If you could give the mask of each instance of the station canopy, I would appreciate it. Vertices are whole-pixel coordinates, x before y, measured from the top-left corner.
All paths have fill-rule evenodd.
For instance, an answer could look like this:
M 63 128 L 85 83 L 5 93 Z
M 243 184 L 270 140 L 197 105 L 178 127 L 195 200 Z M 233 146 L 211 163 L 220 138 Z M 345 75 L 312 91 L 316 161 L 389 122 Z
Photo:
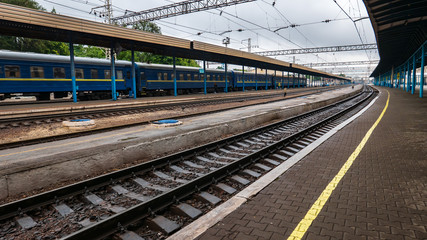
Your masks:
M 289 71 L 297 73 L 310 75 L 344 80 L 348 81 L 349 79 L 310 68 L 304 66 L 241 51 L 211 44 L 183 39 L 131 29 L 123 27 L 105 24 L 72 17 L 45 12 L 8 4 L 0 3 L 0 34 L 75 43 L 111 48 L 149 52 L 161 55 L 172 56 L 248 66 L 281 71 Z
M 419 49 L 424 42 L 427 41 L 427 0 L 364 0 L 376 37 L 380 57 L 380 61 L 378 65 L 371 75 L 371 77 L 376 77 L 391 70 L 394 67 L 398 67 L 411 57 L 414 52 Z

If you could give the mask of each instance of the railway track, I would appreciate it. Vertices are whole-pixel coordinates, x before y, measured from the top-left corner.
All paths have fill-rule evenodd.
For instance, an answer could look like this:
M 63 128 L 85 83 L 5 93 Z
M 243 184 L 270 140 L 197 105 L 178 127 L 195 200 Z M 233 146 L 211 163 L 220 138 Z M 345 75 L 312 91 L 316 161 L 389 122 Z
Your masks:
M 32 123 L 38 124 L 60 122 L 67 120 L 81 118 L 93 118 L 111 116 L 140 113 L 143 112 L 150 112 L 164 110 L 170 110 L 178 108 L 185 108 L 232 102 L 245 101 L 270 98 L 276 98 L 282 96 L 282 93 L 265 96 L 253 96 L 249 98 L 236 98 L 221 100 L 212 100 L 187 103 L 178 103 L 166 104 L 166 106 L 152 105 L 154 106 L 132 107 L 129 109 L 116 109 L 106 110 L 108 112 L 103 112 L 104 110 L 97 110 L 92 113 L 87 112 L 74 114 L 75 113 L 67 113 L 68 117 L 66 117 L 62 114 L 46 115 L 20 118 L 4 119 L 0 119 L 0 129 L 10 127 L 28 126 Z M 59 135 L 51 136 L 0 144 L 0 150 L 8 149 L 55 141 L 94 134 L 136 126 L 144 125 L 160 119 L 156 119 L 149 121 L 144 121 L 116 126 L 93 129 Z M 301 94 L 309 95 L 332 90 L 337 88 L 327 88 L 329 89 L 317 90 L 309 90 L 299 91 L 295 93 L 290 93 L 286 99 L 290 99 L 303 96 Z M 227 110 L 235 107 L 231 107 L 201 113 L 197 113 L 173 116 L 168 118 L 180 118 L 194 116 Z M 284 99 L 280 98 L 280 99 L 268 102 L 282 101 Z M 259 103 L 255 103 L 246 105 L 244 106 L 254 105 Z
M 278 93 L 266 95 L 246 96 L 242 97 L 242 96 L 217 99 L 205 99 L 188 102 L 162 103 L 163 104 L 144 105 L 125 107 L 114 107 L 92 110 L 75 110 L 71 112 L 50 112 L 43 114 L 38 113 L 27 116 L 16 116 L 0 118 L 0 129 L 26 126 L 37 125 L 55 122 L 60 122 L 80 118 L 90 118 L 95 119 L 99 118 L 117 116 L 140 113 L 167 110 L 171 110 L 179 108 L 186 108 L 211 105 L 246 101 L 263 99 L 276 98 L 282 96 L 282 92 Z M 326 88 L 328 89 L 316 90 L 312 89 L 289 93 L 289 96 L 294 96 L 309 92 L 318 93 L 331 90 L 336 88 Z
M 155 239 L 164 238 L 211 209 L 216 205 L 227 199 L 252 182 L 313 142 L 342 121 L 344 115 L 351 115 L 376 94 L 370 88 L 358 95 L 334 104 L 263 127 L 198 147 L 74 184 L 4 205 L 0 207 L 0 239 L 21 238 L 28 236 L 37 236 L 41 239 L 48 238 L 81 239 Z

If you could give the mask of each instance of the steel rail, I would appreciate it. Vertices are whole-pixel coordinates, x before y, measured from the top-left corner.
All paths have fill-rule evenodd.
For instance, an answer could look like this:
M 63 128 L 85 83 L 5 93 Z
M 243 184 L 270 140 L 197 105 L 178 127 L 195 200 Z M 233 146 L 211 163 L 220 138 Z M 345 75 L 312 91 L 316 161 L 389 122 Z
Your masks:
M 91 239 L 102 239 L 120 230 L 119 226 L 125 227 L 135 222 L 150 216 L 156 212 L 166 208 L 176 202 L 186 198 L 195 193 L 240 170 L 268 155 L 286 146 L 321 127 L 345 114 L 367 100 L 372 96 L 373 92 L 371 94 L 359 102 L 323 120 L 308 127 L 301 131 L 268 146 L 258 151 L 200 177 L 193 180 L 168 192 L 162 194 L 148 201 L 135 206 L 86 228 L 84 228 L 70 235 L 63 238 L 68 240 Z M 206 149 L 213 149 L 218 146 L 211 146 Z M 166 164 L 171 164 L 171 162 L 166 162 Z
M 127 168 L 86 180 L 67 186 L 46 192 L 0 206 L 0 220 L 8 218 L 12 216 L 26 212 L 36 208 L 62 200 L 72 196 L 96 189 L 107 185 L 113 182 L 131 177 L 138 173 L 143 173 L 151 171 L 157 168 L 160 168 L 181 160 L 186 159 L 191 157 L 224 145 L 255 134 L 260 132 L 264 132 L 281 125 L 298 120 L 334 107 L 340 104 L 355 98 L 363 93 L 361 93 L 330 105 L 301 114 L 276 123 L 254 129 L 243 133 L 187 150 L 182 151 L 178 153 L 156 159 Z
M 109 131 L 117 130 L 130 127 L 145 125 L 149 124 L 154 121 L 158 121 L 164 118 L 159 119 L 155 119 L 148 121 L 144 121 L 116 126 L 97 129 L 87 130 L 79 132 L 70 133 L 58 135 L 25 140 L 14 142 L 0 144 L 0 150 L 15 148 L 19 147 L 32 145 L 40 143 L 44 143 L 66 139 L 100 133 L 104 132 Z M 240 108 L 258 104 L 260 103 L 255 103 L 237 107 L 232 107 L 224 108 L 217 110 L 210 111 L 198 113 L 179 115 L 173 116 L 168 118 L 180 119 L 186 117 L 192 117 L 197 116 L 219 112 L 227 110 Z M 274 100 L 267 103 L 269 103 L 291 99 L 301 97 L 300 93 L 309 92 L 313 90 L 307 90 L 305 91 L 300 91 L 293 93 L 289 93 L 285 99 Z M 302 96 L 306 96 L 332 90 L 336 88 L 328 88 L 309 94 Z M 276 95 L 278 96 L 283 94 L 281 93 Z M 297 96 L 291 96 L 295 94 Z M 85 115 L 90 115 L 89 113 Z

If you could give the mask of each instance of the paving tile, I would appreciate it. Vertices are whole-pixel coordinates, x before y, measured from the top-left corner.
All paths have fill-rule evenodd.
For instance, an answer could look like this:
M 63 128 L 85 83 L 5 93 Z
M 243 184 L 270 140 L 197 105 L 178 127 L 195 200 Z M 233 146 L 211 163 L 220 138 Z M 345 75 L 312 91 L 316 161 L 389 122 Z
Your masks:
M 198 237 L 204 240 L 214 237 L 213 239 L 286 239 L 291 233 L 354 150 L 380 114 L 385 104 L 387 95 L 386 90 L 390 91 L 391 98 L 388 110 L 353 164 L 336 188 L 322 210 L 307 231 L 302 239 L 427 239 L 427 210 L 427 180 L 425 163 L 427 135 L 427 122 L 425 116 L 427 109 L 427 98 L 421 99 L 397 89 L 380 88 L 381 95 L 375 104 L 360 117 L 341 130 L 304 158 L 246 203 L 224 219 L 230 228 L 228 237 L 220 234 L 217 225 Z M 232 221 L 238 218 L 242 221 Z

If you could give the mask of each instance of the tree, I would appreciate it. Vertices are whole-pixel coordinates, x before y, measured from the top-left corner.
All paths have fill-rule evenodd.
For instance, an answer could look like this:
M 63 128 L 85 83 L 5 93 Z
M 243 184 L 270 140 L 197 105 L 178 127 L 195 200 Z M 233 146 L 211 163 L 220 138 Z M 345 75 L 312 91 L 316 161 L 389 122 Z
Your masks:
M 32 52 L 48 54 L 69 55 L 69 50 L 67 44 L 62 42 L 49 41 L 36 39 L 19 37 L 11 36 L 0 36 L 0 45 L 2 49 L 12 50 L 13 51 Z M 45 11 L 43 7 L 33 0 L 0 0 L 0 2 L 21 6 L 38 10 Z M 51 12 L 56 13 L 55 8 Z

